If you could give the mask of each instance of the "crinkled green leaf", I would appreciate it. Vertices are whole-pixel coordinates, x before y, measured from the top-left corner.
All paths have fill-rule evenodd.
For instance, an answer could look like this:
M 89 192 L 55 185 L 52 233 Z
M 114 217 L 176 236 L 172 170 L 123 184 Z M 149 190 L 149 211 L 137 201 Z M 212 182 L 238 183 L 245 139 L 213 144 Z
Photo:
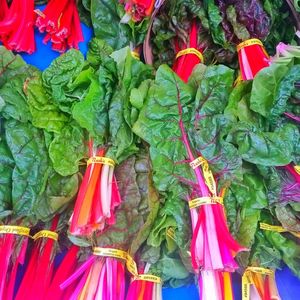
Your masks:
M 14 161 L 12 157 L 8 147 L 4 140 L 0 140 L 0 219 L 10 214 L 11 213 L 12 205 L 12 175 L 14 167 Z
M 71 49 L 53 61 L 49 67 L 44 71 L 42 75 L 43 83 L 46 88 L 49 95 L 55 103 L 59 106 L 62 111 L 69 112 L 73 102 L 77 100 L 77 96 L 71 93 L 73 86 L 72 87 L 73 81 L 80 73 L 84 65 L 84 58 L 80 51 Z M 81 89 L 79 94 L 83 92 Z M 81 95 L 77 95 L 78 97 Z
M 284 77 L 288 73 L 288 68 L 286 65 L 278 64 L 272 64 L 270 67 L 262 69 L 255 77 L 251 94 L 250 103 L 250 108 L 254 111 L 266 117 L 270 115 L 271 108 L 273 107 L 276 95 L 277 95 L 279 84 Z
M 96 37 L 104 40 L 114 49 L 119 49 L 129 45 L 130 41 L 131 33 L 130 27 L 126 24 L 122 24 L 120 21 L 124 14 L 125 14 L 124 5 L 117 0 L 91 0 L 91 14 L 92 22 L 95 34 Z
M 77 122 L 73 122 L 66 125 L 59 133 L 55 133 L 54 138 L 49 147 L 49 155 L 52 162 L 54 168 L 56 172 L 63 176 L 71 175 L 78 172 L 79 165 L 79 161 L 86 155 L 85 138 L 82 128 L 78 126 Z
M 51 168 L 47 150 L 45 146 L 43 131 L 35 128 L 29 123 L 23 123 L 13 120 L 8 120 L 5 124 L 5 128 L 6 140 L 15 162 L 15 165 L 12 176 L 12 206 L 15 217 L 31 217 L 34 215 L 33 208 L 39 197 L 45 190 L 45 186 Z
M 51 99 L 43 86 L 41 75 L 37 73 L 27 81 L 27 85 L 25 91 L 27 98 L 27 103 L 29 107 L 30 112 L 32 116 L 32 123 L 35 127 L 44 129 L 51 132 L 59 133 L 69 120 L 69 117 L 59 109 L 57 105 Z
M 260 164 L 264 166 L 279 166 L 286 165 L 293 161 L 296 154 L 300 136 L 299 133 L 299 129 L 294 124 L 285 124 L 278 128 L 276 128 L 274 132 L 265 132 L 253 125 L 241 122 L 232 130 L 231 137 L 234 143 L 237 144 L 239 152 L 243 159 L 254 164 Z

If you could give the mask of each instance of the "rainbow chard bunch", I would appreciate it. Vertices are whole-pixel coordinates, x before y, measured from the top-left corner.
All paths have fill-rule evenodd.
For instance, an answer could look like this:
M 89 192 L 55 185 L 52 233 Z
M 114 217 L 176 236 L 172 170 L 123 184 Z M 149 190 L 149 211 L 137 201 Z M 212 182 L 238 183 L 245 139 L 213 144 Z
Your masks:
M 217 1 L 213 0 L 195 0 L 183 1 L 166 1 L 153 20 L 153 25 L 151 29 L 151 46 L 155 64 L 158 67 L 161 63 L 166 63 L 171 66 L 176 52 L 174 45 L 174 38 L 178 37 L 182 40 L 186 40 L 189 30 L 191 20 L 195 19 L 201 28 L 198 32 L 199 39 L 206 50 L 204 54 L 204 58 L 207 63 L 219 62 L 236 66 L 236 45 L 246 40 L 253 38 L 261 40 L 264 44 L 268 53 L 272 55 L 277 44 L 281 41 L 287 43 L 291 43 L 295 37 L 295 24 L 299 27 L 299 17 L 296 22 L 292 16 L 297 14 L 294 8 L 292 12 L 283 0 L 270 3 L 268 0 L 261 1 L 255 0 L 248 1 L 244 0 L 226 1 L 222 0 Z M 276 12 L 281 11 L 280 17 Z
M 13 298 L 16 281 L 17 272 L 19 267 L 24 265 L 25 261 L 25 256 L 27 248 L 29 236 L 30 229 L 26 227 L 21 226 L 7 225 L 0 225 L 0 238 L 1 270 L 2 270 L 0 278 L 0 295 L 2 299 L 12 300 Z
M 164 65 L 158 69 L 155 82 L 150 88 L 143 108 L 133 128 L 134 132 L 150 144 L 150 151 L 154 172 L 154 182 L 159 192 L 164 193 L 168 190 L 174 190 L 181 199 L 189 203 L 193 230 L 193 237 L 191 245 L 191 251 L 194 270 L 198 275 L 200 270 L 206 270 L 203 281 L 211 279 L 216 284 L 213 273 L 217 271 L 234 271 L 239 267 L 234 260 L 234 255 L 244 249 L 232 238 L 226 224 L 226 220 L 222 204 L 223 190 L 231 181 L 239 175 L 241 162 L 234 147 L 228 143 L 224 138 L 228 133 L 230 126 L 230 120 L 225 118 L 221 113 L 227 103 L 233 84 L 233 71 L 224 66 L 216 66 L 206 67 L 201 65 L 193 71 L 197 77 L 192 74 L 188 84 L 184 84 L 173 71 Z M 203 294 L 203 299 L 207 299 L 208 294 Z M 223 297 L 220 292 L 219 299 Z
M 116 167 L 116 178 L 119 183 L 120 193 L 122 199 L 122 203 L 116 211 L 116 222 L 110 226 L 106 227 L 105 231 L 94 235 L 93 244 L 93 254 L 70 275 L 71 276 L 60 285 L 63 290 L 73 284 L 74 288 L 70 299 L 92 299 L 97 298 L 105 300 L 110 299 L 120 300 L 125 299 L 125 281 L 126 269 L 128 258 L 128 251 L 133 256 L 144 240 L 144 234 L 152 224 L 152 214 L 150 218 L 148 202 L 152 201 L 150 192 L 148 195 L 149 177 L 149 163 L 145 153 L 141 152 L 136 156 L 132 156 Z M 86 245 L 85 241 L 77 237 L 69 236 L 76 243 Z M 133 259 L 130 262 L 134 264 Z
M 5 45 L 7 49 L 13 50 L 17 52 L 26 52 L 31 54 L 35 51 L 34 28 L 34 0 L 30 0 L 25 2 L 20 0 L 13 0 L 9 7 L 8 6 L 6 0 L 2 0 L 0 4 L 0 41 Z
M 56 250 L 55 244 L 58 239 L 58 234 L 54 231 L 57 229 L 59 218 L 59 216 L 55 216 L 53 220 L 51 225 L 50 230 L 42 230 L 38 232 L 33 236 L 34 244 L 28 265 L 26 269 L 25 273 L 22 278 L 21 283 L 18 289 L 15 299 L 23 299 L 29 297 L 32 299 L 40 299 L 46 296 L 47 289 L 52 277 L 54 268 L 54 259 Z
M 77 8 L 76 1 L 74 0 L 69 1 L 65 0 L 51 0 L 47 5 L 44 11 L 37 10 L 35 11 L 38 16 L 35 23 L 41 33 L 47 32 L 44 39 L 44 43 L 51 41 L 52 45 L 52 49 L 61 52 L 65 52 L 69 48 L 74 48 L 78 49 L 79 43 L 83 41 L 83 35 L 80 23 L 80 19 Z
M 107 226 L 114 224 L 115 220 L 114 215 L 114 209 L 121 204 L 121 200 L 116 179 L 114 173 L 114 168 L 115 164 L 113 160 L 105 156 L 105 150 L 100 148 L 99 150 L 93 149 L 93 143 L 91 140 L 89 149 L 90 149 L 88 164 L 82 183 L 80 187 L 74 209 L 74 213 L 71 218 L 70 233 L 74 235 L 81 235 L 90 236 L 95 230 L 102 231 Z

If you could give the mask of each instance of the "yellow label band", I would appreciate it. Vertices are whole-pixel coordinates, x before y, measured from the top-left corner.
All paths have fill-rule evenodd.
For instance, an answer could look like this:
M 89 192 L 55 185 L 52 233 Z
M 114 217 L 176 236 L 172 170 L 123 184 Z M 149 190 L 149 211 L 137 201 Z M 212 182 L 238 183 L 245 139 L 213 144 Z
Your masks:
M 30 233 L 30 229 L 26 227 L 19 226 L 7 225 L 1 225 L 0 228 L 0 234 L 13 234 L 25 236 L 30 236 L 29 233 Z
M 162 282 L 161 278 L 153 275 L 146 274 L 142 274 L 137 276 L 134 278 L 134 280 L 138 280 L 147 281 L 159 284 L 162 284 Z
M 126 266 L 129 272 L 134 276 L 138 276 L 138 271 L 136 263 L 133 259 L 128 253 L 127 255 Z
M 185 49 L 184 49 L 178 52 L 176 56 L 176 59 L 180 57 L 185 55 L 192 54 L 196 55 L 202 63 L 204 63 L 204 59 L 202 53 L 198 50 L 195 48 L 187 48 Z
M 194 169 L 195 169 L 201 165 L 204 164 L 208 164 L 206 160 L 202 157 L 199 157 L 197 158 L 191 162 L 190 161 L 190 166 Z
M 237 50 L 238 52 L 242 49 L 248 46 L 257 45 L 259 45 L 263 47 L 263 43 L 258 39 L 249 39 L 237 45 Z
M 56 232 L 47 230 L 42 230 L 35 234 L 32 238 L 35 240 L 36 240 L 40 238 L 47 238 L 57 241 L 58 239 L 58 234 Z
M 176 241 L 175 232 L 174 228 L 170 227 L 167 229 L 167 233 L 166 233 L 168 237 L 169 237 L 173 240 Z
M 97 256 L 109 257 L 116 258 L 120 259 L 127 260 L 127 252 L 120 250 L 111 248 L 107 248 L 95 247 L 93 249 L 93 254 Z
M 115 165 L 115 163 L 112 159 L 105 157 L 94 156 L 94 157 L 89 158 L 89 160 L 87 162 L 87 166 L 89 166 L 89 165 L 94 163 L 99 164 L 103 164 L 108 165 L 112 167 L 116 166 Z
M 41 10 L 37 9 L 33 11 L 39 16 L 45 19 L 46 17 L 46 16 Z
M 295 164 L 294 169 L 300 176 L 300 166 L 296 165 Z
M 140 54 L 139 53 L 135 51 L 131 51 L 131 53 L 132 57 L 138 60 L 140 60 Z
M 251 272 L 260 274 L 265 275 L 272 275 L 274 274 L 274 270 L 269 269 L 260 267 L 247 267 L 245 271 L 246 272 Z
M 257 273 L 263 275 L 274 275 L 274 270 L 264 268 L 260 267 L 247 267 L 242 277 L 242 300 L 250 300 L 250 286 L 255 283 L 253 277 L 252 273 Z
M 203 174 L 204 176 L 205 182 L 211 193 L 215 196 L 216 196 L 217 192 L 216 183 L 212 173 L 211 170 L 203 170 Z
M 260 223 L 260 229 L 281 233 L 289 233 L 295 236 L 296 237 L 300 238 L 300 232 L 290 231 L 286 229 L 281 226 L 274 225 L 270 225 L 265 223 Z
M 223 198 L 221 197 L 200 197 L 189 201 L 189 208 L 192 209 L 193 209 L 206 204 L 223 204 Z
M 242 300 L 250 300 L 250 287 L 251 283 L 249 283 L 246 275 L 244 274 L 242 277 Z

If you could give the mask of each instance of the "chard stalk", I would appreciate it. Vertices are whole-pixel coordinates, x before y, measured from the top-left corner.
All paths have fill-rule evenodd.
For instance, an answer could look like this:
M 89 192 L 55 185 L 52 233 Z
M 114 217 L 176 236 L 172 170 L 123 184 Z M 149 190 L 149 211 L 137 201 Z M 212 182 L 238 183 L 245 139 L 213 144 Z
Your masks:
M 109 170 L 109 166 L 107 165 L 103 165 L 101 175 L 101 194 L 102 208 L 103 214 L 105 217 L 109 217 L 110 215 L 110 209 L 108 195 L 108 184 Z

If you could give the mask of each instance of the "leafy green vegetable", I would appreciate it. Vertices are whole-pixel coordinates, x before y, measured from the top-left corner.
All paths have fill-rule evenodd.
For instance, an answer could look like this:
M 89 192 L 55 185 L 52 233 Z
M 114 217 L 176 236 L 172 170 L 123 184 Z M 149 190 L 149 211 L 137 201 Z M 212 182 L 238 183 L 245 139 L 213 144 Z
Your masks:
M 87 153 L 85 145 L 85 139 L 83 130 L 74 121 L 63 128 L 60 133 L 54 135 L 54 138 L 49 147 L 49 155 L 54 167 L 55 171 L 59 173 L 60 175 L 65 176 L 71 175 L 78 172 L 79 162 L 85 155 Z
M 14 165 L 14 161 L 8 148 L 4 140 L 1 140 L 0 143 L 0 199 L 0 219 L 10 214 L 12 205 L 11 201 L 12 193 L 11 195 L 12 185 L 12 176 Z
M 82 92 L 81 89 L 78 93 L 78 95 L 74 95 L 73 86 L 73 81 L 80 73 L 84 65 L 84 58 L 82 54 L 77 50 L 71 49 L 66 53 L 57 58 L 51 64 L 42 74 L 43 84 L 47 90 L 52 99 L 59 107 L 62 111 L 70 113 L 70 107 L 72 106 L 72 102 L 77 100 Z
M 17 217 L 32 216 L 34 204 L 38 201 L 39 197 L 45 190 L 45 183 L 48 178 L 50 170 L 48 154 L 45 146 L 43 132 L 40 130 L 35 128 L 29 123 L 23 123 L 13 120 L 9 120 L 5 122 L 5 128 L 6 140 L 15 162 L 15 165 L 12 176 L 12 205 L 14 213 Z

